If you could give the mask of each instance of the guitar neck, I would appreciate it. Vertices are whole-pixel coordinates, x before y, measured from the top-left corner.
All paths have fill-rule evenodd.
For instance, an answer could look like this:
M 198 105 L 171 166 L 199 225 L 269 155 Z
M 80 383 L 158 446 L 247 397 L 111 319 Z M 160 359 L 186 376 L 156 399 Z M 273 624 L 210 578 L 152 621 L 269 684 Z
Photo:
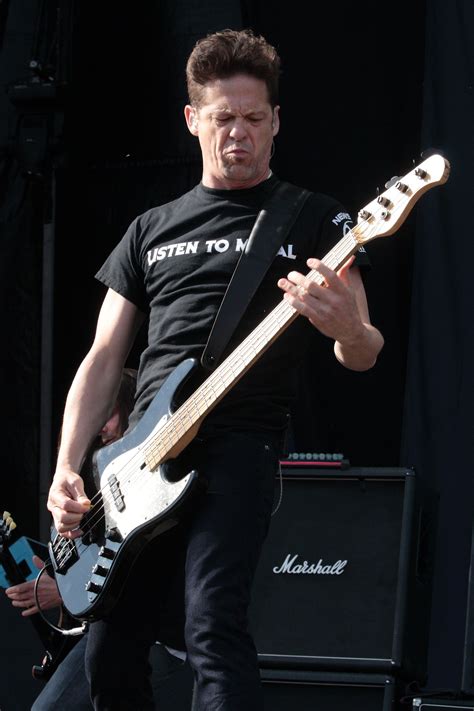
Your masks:
M 184 403 L 183 408 L 188 416 L 200 419 L 207 415 L 210 411 L 235 384 L 254 364 L 268 348 L 288 327 L 296 318 L 298 313 L 288 302 L 282 299 L 279 303 L 268 315 L 207 379 L 188 401 Z M 322 260 L 330 269 L 337 270 L 359 246 L 353 235 L 348 233 Z M 319 272 L 312 270 L 305 276 L 320 285 L 324 282 Z
M 180 407 L 152 440 L 145 450 L 145 459 L 149 467 L 154 469 L 167 458 L 172 450 L 179 448 L 180 443 L 184 443 L 182 449 L 190 439 L 190 432 L 194 432 L 201 422 L 271 345 L 288 327 L 296 318 L 298 313 L 289 303 L 282 299 L 279 303 L 266 317 Z M 354 235 L 350 230 L 322 260 L 324 264 L 336 272 L 360 246 Z M 324 282 L 319 272 L 312 270 L 305 276 L 320 285 Z

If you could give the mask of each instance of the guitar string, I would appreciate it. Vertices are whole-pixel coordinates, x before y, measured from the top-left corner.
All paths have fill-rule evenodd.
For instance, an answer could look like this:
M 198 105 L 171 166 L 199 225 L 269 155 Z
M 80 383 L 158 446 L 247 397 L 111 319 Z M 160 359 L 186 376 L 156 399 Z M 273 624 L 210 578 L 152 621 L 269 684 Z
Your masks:
M 137 479 L 141 472 L 134 460 L 155 458 L 158 451 L 158 460 L 150 471 L 155 471 L 168 452 L 179 444 L 179 440 L 189 429 L 187 419 L 196 424 L 189 410 L 190 404 L 197 409 L 198 416 L 197 423 L 202 415 L 200 407 L 204 404 L 204 413 L 208 407 L 207 393 L 210 389 L 211 402 L 216 405 L 221 393 L 216 394 L 215 387 L 212 381 L 216 379 L 214 372 L 198 389 L 171 417 L 157 433 L 153 432 L 142 442 L 141 451 L 132 456 L 116 474 L 125 479 L 129 470 L 130 476 L 126 488 L 121 481 L 120 489 L 123 496 L 129 490 L 136 487 L 132 479 Z M 285 301 L 281 301 L 266 318 L 242 343 L 218 370 L 224 384 L 219 384 L 216 389 L 225 391 L 228 386 L 223 376 L 230 372 L 232 382 L 235 378 L 235 370 L 226 362 L 235 360 L 234 354 L 243 359 L 244 367 L 248 367 L 248 353 L 257 358 L 266 346 L 284 325 L 285 329 L 298 312 Z M 374 238 L 369 232 L 376 232 L 377 225 L 371 225 L 371 220 L 379 217 L 374 211 L 369 219 L 362 219 L 341 239 L 322 261 L 330 268 L 337 269 L 361 244 Z M 111 484 L 106 483 L 102 490 L 92 497 L 92 515 L 88 517 L 87 524 L 90 532 L 103 521 L 106 515 L 106 503 L 114 507 L 114 498 Z M 61 538 L 60 546 L 64 552 L 59 555 L 66 558 L 80 548 L 81 544 L 75 545 L 73 540 L 57 535 Z M 323 285 L 325 279 L 315 270 L 311 270 L 306 277 Z M 147 442 L 159 439 L 161 444 L 150 447 L 147 454 Z M 357 238 L 357 233 L 365 230 L 370 236 L 365 235 L 362 240 Z M 255 331 L 262 332 L 259 341 L 255 339 Z M 163 452 L 163 439 L 169 448 Z M 382 218 L 385 208 L 380 207 L 379 211 Z M 176 440 L 176 429 L 182 430 Z M 270 337 L 265 330 L 269 325 Z M 274 333 L 275 323 L 278 329 Z M 252 345 L 256 340 L 256 348 Z M 350 245 L 349 253 L 346 249 Z

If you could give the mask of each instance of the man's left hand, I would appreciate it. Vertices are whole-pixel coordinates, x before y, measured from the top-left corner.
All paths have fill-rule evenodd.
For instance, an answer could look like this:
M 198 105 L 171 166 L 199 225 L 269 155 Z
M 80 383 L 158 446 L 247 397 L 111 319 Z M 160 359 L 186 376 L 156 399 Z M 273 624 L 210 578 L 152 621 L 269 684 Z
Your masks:
M 322 282 L 318 283 L 295 271 L 290 272 L 286 279 L 282 278 L 278 282 L 278 286 L 285 292 L 284 297 L 299 313 L 307 318 L 322 334 L 340 343 L 355 342 L 361 337 L 364 329 L 360 315 L 354 290 L 350 284 L 349 270 L 355 257 L 351 257 L 338 272 L 332 270 L 319 260 L 310 258 L 307 262 L 308 266 L 318 272 L 321 276 Z

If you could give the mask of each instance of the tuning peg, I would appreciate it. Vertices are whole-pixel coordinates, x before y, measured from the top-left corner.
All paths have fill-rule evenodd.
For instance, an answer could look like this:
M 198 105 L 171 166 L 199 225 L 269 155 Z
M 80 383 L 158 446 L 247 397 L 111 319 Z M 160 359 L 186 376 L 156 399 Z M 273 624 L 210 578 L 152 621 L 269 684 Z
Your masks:
M 399 180 L 400 178 L 400 176 L 393 176 L 390 180 L 385 183 L 385 188 L 388 189 L 395 185 Z
M 11 522 L 9 524 L 9 528 L 10 532 L 14 530 L 17 526 L 15 522 L 11 519 Z
M 5 520 L 10 517 L 11 517 L 11 516 L 10 512 L 6 511 L 4 511 L 3 514 L 3 519 Z
M 414 173 L 417 177 L 421 179 L 425 179 L 427 176 L 427 171 L 424 170 L 419 167 L 418 168 L 414 159 L 412 159 L 412 161 L 414 168 Z

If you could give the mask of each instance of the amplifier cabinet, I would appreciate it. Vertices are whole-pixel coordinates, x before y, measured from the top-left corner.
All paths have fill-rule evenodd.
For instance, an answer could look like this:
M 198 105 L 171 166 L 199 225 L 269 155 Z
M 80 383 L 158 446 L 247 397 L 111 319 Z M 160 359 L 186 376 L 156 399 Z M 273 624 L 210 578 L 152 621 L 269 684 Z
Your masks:
M 262 668 L 304 669 L 402 674 L 424 682 L 429 624 L 433 509 L 433 498 L 421 496 L 421 487 L 412 468 L 353 468 L 330 472 L 313 467 L 283 466 L 281 479 L 282 487 L 280 506 L 273 517 L 257 570 L 250 612 L 251 626 Z M 277 479 L 277 500 L 280 483 Z
M 327 673 L 298 670 L 288 671 L 263 669 L 261 673 L 264 695 L 264 711 L 287 711 L 291 709 L 298 711 L 355 711 L 396 711 L 398 695 L 396 679 L 384 675 Z
M 456 700 L 438 699 L 434 698 L 413 698 L 413 711 L 474 711 L 474 699 L 468 700 L 464 699 Z

